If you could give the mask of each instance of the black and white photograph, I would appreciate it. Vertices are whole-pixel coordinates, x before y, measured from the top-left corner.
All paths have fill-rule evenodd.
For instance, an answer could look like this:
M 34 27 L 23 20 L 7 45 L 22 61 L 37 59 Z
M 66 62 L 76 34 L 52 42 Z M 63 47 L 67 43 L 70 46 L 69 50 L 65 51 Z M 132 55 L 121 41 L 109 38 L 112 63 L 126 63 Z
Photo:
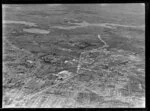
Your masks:
M 78 3 L 72 4 L 66 3 L 58 4 L 2 4 L 2 47 L 3 45 L 2 54 L 2 108 L 145 108 L 145 47 L 145 3 L 84 3 L 80 4 Z

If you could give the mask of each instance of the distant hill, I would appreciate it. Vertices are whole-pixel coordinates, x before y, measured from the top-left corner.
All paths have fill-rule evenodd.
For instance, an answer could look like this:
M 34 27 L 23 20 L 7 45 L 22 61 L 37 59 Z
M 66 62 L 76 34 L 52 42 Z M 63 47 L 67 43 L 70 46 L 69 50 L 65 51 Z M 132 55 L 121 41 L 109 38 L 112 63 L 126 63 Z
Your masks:
M 7 14 L 6 19 L 12 19 L 12 20 L 16 19 L 23 20 L 27 20 L 35 22 L 44 23 L 45 25 L 49 23 L 61 23 L 64 18 L 75 18 L 80 20 L 84 20 L 91 23 L 105 23 L 103 22 L 112 23 L 122 24 L 129 25 L 127 24 L 134 25 L 144 25 L 145 23 L 145 9 L 144 5 L 138 4 L 139 3 L 135 4 L 103 4 L 105 5 L 101 4 L 53 4 L 55 5 L 49 4 L 38 4 L 34 5 L 30 4 L 22 5 L 5 5 L 5 14 Z M 43 19 L 45 20 L 41 22 L 41 19 Z

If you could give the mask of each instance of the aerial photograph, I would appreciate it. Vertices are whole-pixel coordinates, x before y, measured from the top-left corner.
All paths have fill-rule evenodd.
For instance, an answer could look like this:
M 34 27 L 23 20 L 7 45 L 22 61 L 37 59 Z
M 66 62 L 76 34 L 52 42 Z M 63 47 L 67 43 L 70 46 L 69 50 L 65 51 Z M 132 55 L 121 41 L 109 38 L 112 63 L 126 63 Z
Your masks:
M 3 47 L 2 54 L 2 108 L 145 108 L 145 38 L 145 3 L 113 3 L 102 4 L 98 3 L 94 4 L 83 4 L 78 4 L 2 4 L 2 45 Z

